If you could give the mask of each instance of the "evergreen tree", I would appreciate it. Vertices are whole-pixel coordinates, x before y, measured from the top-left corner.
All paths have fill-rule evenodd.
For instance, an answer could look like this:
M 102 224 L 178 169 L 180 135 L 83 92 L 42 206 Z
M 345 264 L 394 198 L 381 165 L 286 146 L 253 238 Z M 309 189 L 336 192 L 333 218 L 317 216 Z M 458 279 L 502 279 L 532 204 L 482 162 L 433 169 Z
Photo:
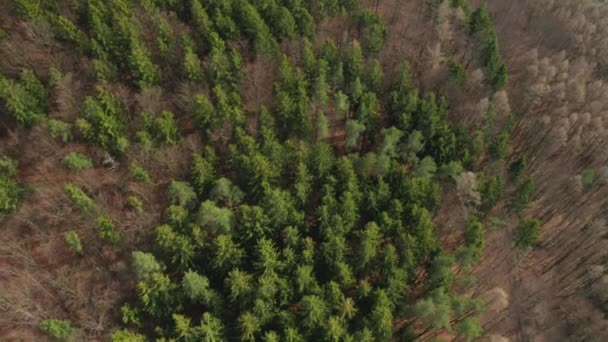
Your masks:
M 375 53 L 379 52 L 388 36 L 388 31 L 385 25 L 383 18 L 379 15 L 369 10 L 364 10 L 358 19 L 359 29 L 363 37 L 363 43 L 368 52 Z
M 515 241 L 518 246 L 523 248 L 532 246 L 540 237 L 541 223 L 536 219 L 525 219 L 518 225 L 516 232 Z

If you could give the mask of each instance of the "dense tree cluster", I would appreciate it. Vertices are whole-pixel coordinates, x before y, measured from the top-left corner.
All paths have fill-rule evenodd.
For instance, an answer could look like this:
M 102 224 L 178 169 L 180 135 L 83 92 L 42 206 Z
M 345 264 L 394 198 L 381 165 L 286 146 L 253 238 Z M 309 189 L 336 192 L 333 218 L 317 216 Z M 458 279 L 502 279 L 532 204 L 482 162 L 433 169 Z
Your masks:
M 474 11 L 470 16 L 469 29 L 470 34 L 476 38 L 480 46 L 482 53 L 482 60 L 484 65 L 487 69 L 487 82 L 496 89 L 500 89 L 506 86 L 508 78 L 508 70 L 506 65 L 501 59 L 497 35 L 492 20 L 487 11 L 487 6 L 485 2 L 481 6 Z
M 379 53 L 389 36 L 383 16 L 350 0 L 205 0 L 79 1 L 71 17 L 49 1 L 15 0 L 15 12 L 27 19 L 47 23 L 59 40 L 77 47 L 80 54 L 90 60 L 90 77 L 96 83 L 85 95 L 78 118 L 46 119 L 48 100 L 47 87 L 29 69 L 13 80 L 0 75 L 0 105 L 19 123 L 28 127 L 45 120 L 51 136 L 67 143 L 74 138 L 109 152 L 105 161 L 114 165 L 114 157 L 126 161 L 129 179 L 139 188 L 165 186 L 167 204 L 150 246 L 130 254 L 136 295 L 120 308 L 124 328 L 113 332 L 112 341 L 221 341 L 225 340 L 266 341 L 342 340 L 389 341 L 398 335 L 406 339 L 419 328 L 450 331 L 469 340 L 483 333 L 475 315 L 482 309 L 479 302 L 456 294 L 456 268 L 468 269 L 484 255 L 484 216 L 496 206 L 506 191 L 502 175 L 473 175 L 469 191 L 476 199 L 464 229 L 464 242 L 451 254 L 443 250 L 432 219 L 442 204 L 443 189 L 468 170 L 477 168 L 481 160 L 500 161 L 510 154 L 508 128 L 495 135 L 491 128 L 495 112 L 488 109 L 486 125 L 471 134 L 466 126 L 450 123 L 448 99 L 430 88 L 420 92 L 405 61 L 388 73 Z M 506 87 L 507 68 L 500 58 L 496 33 L 484 5 L 469 15 L 469 32 L 480 44 L 489 82 L 496 90 Z M 90 218 L 99 239 L 119 249 L 125 241 L 118 222 L 102 210 L 86 187 L 75 183 L 64 184 L 65 195 L 78 214 Z M 172 148 L 186 141 L 182 133 L 196 131 L 203 146 L 192 155 L 188 178 L 163 181 L 145 163 L 152 151 Z M 243 66 L 263 57 L 276 64 L 272 103 L 249 111 L 241 103 Z M 317 26 L 327 17 L 351 13 L 359 32 L 338 47 L 332 39 L 317 41 Z M 511 205 L 520 214 L 533 199 L 534 181 L 525 177 L 526 160 L 520 158 L 510 165 L 509 178 L 518 185 Z M 17 208 L 19 187 L 14 180 L 15 166 L 6 158 L 0 162 L 0 213 L 7 213 Z M 518 227 L 517 245 L 530 246 L 539 238 L 539 221 L 527 220 Z M 73 151 L 62 158 L 64 166 L 75 172 L 94 167 L 93 159 Z M 73 333 L 69 321 L 46 320 L 41 327 L 52 336 L 65 339 Z M 467 81 L 467 66 L 451 58 L 447 72 L 462 87 Z M 77 231 L 67 231 L 63 238 L 73 254 L 86 254 Z M 156 99 L 156 105 L 146 105 L 141 98 L 160 96 L 164 91 L 180 94 L 174 104 Z M 138 93 L 138 113 L 117 87 L 122 82 Z M 140 195 L 129 195 L 126 208 L 141 215 L 145 204 Z M 450 1 L 451 7 L 468 11 L 467 1 Z M 57 70 L 49 84 L 55 84 L 64 77 Z M 141 151 L 142 159 L 132 158 L 133 148 Z M 404 318 L 409 324 L 394 324 Z

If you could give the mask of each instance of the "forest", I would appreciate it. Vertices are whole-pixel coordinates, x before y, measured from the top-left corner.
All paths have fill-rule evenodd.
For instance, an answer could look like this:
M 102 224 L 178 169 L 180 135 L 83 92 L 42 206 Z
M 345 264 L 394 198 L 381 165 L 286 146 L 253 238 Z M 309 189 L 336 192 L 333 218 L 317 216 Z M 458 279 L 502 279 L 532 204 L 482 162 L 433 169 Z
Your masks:
M 608 155 L 603 148 L 608 118 L 608 6 L 603 1 L 497 0 L 8 0 L 0 1 L 0 230 L 0 340 L 13 341 L 475 341 L 603 341 L 608 339 L 608 210 Z

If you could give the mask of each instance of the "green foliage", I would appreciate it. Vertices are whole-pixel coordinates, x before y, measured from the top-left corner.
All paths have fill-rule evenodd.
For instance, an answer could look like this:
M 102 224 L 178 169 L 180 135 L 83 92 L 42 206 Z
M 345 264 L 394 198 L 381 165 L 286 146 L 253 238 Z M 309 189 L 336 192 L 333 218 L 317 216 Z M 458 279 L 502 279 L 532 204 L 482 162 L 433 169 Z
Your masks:
M 433 177 L 437 171 L 437 166 L 432 157 L 428 156 L 418 162 L 415 166 L 412 173 L 415 177 L 426 178 L 428 179 Z
M 40 81 L 39 81 L 31 70 L 24 69 L 21 74 L 19 82 L 6 78 L 0 73 L 0 103 L 17 122 L 27 127 L 33 126 L 39 122 L 44 118 L 47 105 L 47 97 L 46 90 Z
M 488 151 L 490 158 L 494 161 L 501 160 L 505 157 L 510 153 L 509 140 L 510 138 L 508 132 L 503 132 L 496 136 L 489 142 Z
M 235 5 L 235 9 L 237 18 L 237 22 L 241 25 L 241 29 L 245 36 L 247 37 L 257 53 L 264 54 L 273 54 L 278 48 L 277 43 L 272 34 L 270 29 L 260 15 L 256 8 L 247 0 L 239 0 Z
M 133 252 L 133 267 L 137 282 L 137 303 L 121 307 L 123 323 L 136 327 L 147 337 L 128 330 L 115 331 L 112 340 L 222 341 L 228 339 L 273 341 L 340 340 L 389 341 L 394 338 L 392 320 L 403 315 L 403 301 L 413 299 L 421 283 L 437 291 L 428 298 L 434 309 L 422 316 L 424 325 L 448 328 L 453 302 L 446 289 L 454 283 L 455 258 L 441 252 L 432 218 L 441 203 L 441 188 L 434 175 L 445 177 L 461 174 L 466 149 L 471 149 L 466 129 L 453 129 L 448 120 L 448 101 L 430 92 L 420 96 L 407 65 L 399 66 L 389 93 L 384 93 L 384 71 L 378 58 L 363 58 L 377 54 L 388 36 L 382 17 L 366 9 L 356 15 L 362 45 L 355 41 L 340 50 L 329 40 L 317 51 L 314 19 L 343 14 L 357 7 L 353 0 L 289 1 L 218 0 L 115 2 L 92 0 L 78 6 L 78 25 L 82 24 L 98 81 L 112 83 L 128 80 L 139 89 L 160 83 L 160 71 L 153 61 L 162 61 L 163 80 L 170 83 L 179 121 L 189 115 L 202 137 L 203 153 L 194 153 L 187 181 L 172 181 L 167 188 L 168 207 L 160 211 L 161 222 L 154 230 L 153 253 Z M 81 137 L 118 155 L 126 151 L 132 118 L 120 104 L 105 88 L 99 88 L 97 95 L 86 99 L 84 115 L 75 124 Z M 241 104 L 243 67 L 261 54 L 270 55 L 278 69 L 273 89 L 272 108 L 252 112 Z M 152 153 L 154 145 L 181 143 L 178 121 L 169 111 L 156 116 L 142 112 L 140 132 L 136 132 L 145 153 Z M 472 219 L 466 226 L 465 247 L 458 259 L 475 260 L 483 251 L 483 226 Z M 130 162 L 129 171 L 132 180 L 151 184 L 152 178 L 140 165 Z M 109 219 L 97 221 L 107 240 L 119 235 Z M 138 101 L 143 111 L 157 113 L 163 98 L 147 107 L 144 91 Z M 143 201 L 133 196 L 128 199 L 133 210 L 142 213 Z M 279 40 L 287 53 L 297 49 L 297 56 L 279 56 Z M 333 144 L 345 128 L 344 150 Z M 328 142 L 330 117 L 333 131 L 338 134 Z M 300 44 L 292 40 L 299 36 L 308 37 Z M 81 39 L 74 29 L 69 40 Z
M 238 269 L 234 269 L 229 272 L 225 280 L 225 285 L 228 290 L 230 300 L 233 302 L 247 300 L 253 290 L 253 279 L 252 275 L 246 273 Z
M 240 247 L 238 243 L 233 240 L 231 236 L 227 235 L 219 235 L 212 241 L 212 248 L 214 255 L 212 262 L 212 267 L 219 271 L 226 271 L 240 265 L 241 261 L 245 254 L 244 250 Z
M 377 341 L 390 341 L 392 336 L 393 321 L 392 306 L 386 294 L 383 290 L 377 290 L 376 296 L 373 308 L 370 316 L 371 330 Z
M 79 210 L 84 213 L 92 212 L 92 211 L 96 210 L 96 205 L 94 201 L 83 191 L 77 186 L 71 183 L 65 185 L 64 189 L 71 201 L 74 206 Z
M 43 14 L 44 8 L 42 8 L 43 2 L 30 0 L 17 0 L 12 4 L 14 7 L 14 9 L 18 15 L 30 20 L 35 20 L 40 18 Z
M 183 207 L 175 205 L 171 205 L 167 210 L 167 214 L 166 215 L 169 222 L 172 226 L 176 227 L 180 227 L 183 225 L 186 220 L 188 216 L 188 211 Z
M 365 228 L 362 232 L 362 234 L 358 249 L 359 253 L 359 264 L 361 267 L 365 267 L 373 261 L 377 254 L 379 250 L 380 244 L 382 237 L 380 231 L 380 229 L 376 223 L 372 222 L 367 224 Z
M 152 178 L 146 170 L 136 162 L 132 162 L 129 166 L 129 173 L 132 180 L 136 182 L 147 183 L 152 183 Z
M 181 137 L 181 133 L 173 114 L 168 111 L 163 111 L 160 116 L 153 119 L 146 113 L 141 114 L 144 124 L 144 130 L 147 135 L 151 137 L 152 140 L 158 144 L 174 144 L 178 143 Z
M 102 83 L 109 83 L 115 81 L 118 77 L 118 71 L 114 65 L 106 61 L 98 59 L 94 59 L 92 62 L 93 71 L 97 80 Z
M 316 130 L 316 134 L 317 140 L 326 140 L 329 136 L 329 123 L 327 118 L 323 112 L 319 112 L 317 115 Z
M 135 210 L 138 214 L 140 214 L 144 212 L 144 205 L 141 199 L 138 197 L 134 195 L 130 195 L 128 198 L 128 202 L 130 207 Z
M 191 239 L 187 236 L 176 231 L 172 226 L 166 224 L 156 227 L 156 244 L 170 259 L 172 264 L 176 265 L 181 269 L 188 267 L 192 264 L 193 259 L 196 255 L 196 247 Z M 180 228 L 182 222 L 176 223 L 173 224 L 179 228 Z M 176 209 L 181 207 L 172 207 Z
M 475 36 L 481 46 L 482 54 L 482 59 L 484 64 L 488 70 L 486 77 L 489 84 L 495 89 L 501 89 L 506 86 L 508 79 L 508 70 L 506 64 L 502 63 L 499 50 L 496 32 L 491 19 L 488 13 L 486 4 L 484 3 L 471 14 L 469 21 L 469 30 L 470 34 Z
M 177 284 L 173 283 L 168 276 L 161 273 L 152 273 L 150 276 L 139 281 L 137 285 L 137 290 L 139 299 L 142 305 L 143 312 L 157 318 L 170 315 L 165 308 L 170 307 L 177 311 L 179 310 L 178 299 L 180 298 L 175 294 L 178 288 Z
M 484 247 L 485 243 L 484 238 L 484 228 L 481 222 L 475 217 L 471 216 L 467 222 L 465 228 L 464 241 L 465 239 L 465 246 L 470 254 L 471 261 L 474 262 L 478 261 L 483 254 Z
M 504 193 L 504 181 L 502 177 L 498 175 L 493 177 L 487 178 L 483 174 L 479 174 L 477 180 L 478 186 L 478 190 L 481 196 L 481 207 L 482 211 L 487 212 L 494 208 L 498 202 L 502 197 Z
M 588 187 L 589 187 L 594 183 L 596 178 L 596 174 L 594 170 L 592 169 L 585 169 L 580 175 L 583 186 Z
M 233 213 L 228 208 L 221 208 L 211 201 L 204 201 L 198 210 L 196 222 L 202 227 L 207 228 L 211 235 L 228 234 L 232 231 L 235 224 L 235 218 Z
M 139 251 L 133 251 L 132 254 L 132 264 L 133 270 L 135 274 L 138 278 L 147 278 L 153 274 L 158 273 L 164 271 L 164 266 L 159 263 L 156 259 L 153 254 Z
M 524 248 L 532 246 L 540 237 L 541 223 L 536 219 L 532 219 L 528 218 L 521 221 L 517 228 L 515 236 L 515 242 L 517 246 Z
M 344 78 L 347 85 L 351 85 L 356 79 L 361 77 L 363 69 L 363 54 L 359 42 L 355 40 L 348 47 L 344 59 Z
M 345 128 L 346 130 L 346 136 L 345 147 L 349 150 L 355 150 L 358 145 L 359 140 L 360 136 L 365 130 L 365 125 L 362 124 L 355 120 L 347 120 Z
M 125 133 L 123 120 L 124 116 L 121 106 L 117 99 L 100 85 L 97 89 L 97 97 L 86 97 L 84 104 L 84 118 L 80 118 L 76 120 L 76 126 L 81 135 L 86 141 L 94 143 L 111 152 L 120 154 L 125 152 L 128 147 L 129 143 Z
M 457 327 L 457 331 L 458 335 L 462 337 L 467 341 L 472 341 L 479 337 L 483 334 L 483 330 L 480 323 L 478 319 L 473 317 L 469 317 L 464 319 L 459 323 Z
M 121 239 L 120 233 L 116 229 L 110 218 L 103 216 L 99 216 L 96 220 L 97 229 L 100 236 L 104 241 L 112 245 L 117 245 L 120 243 Z
M 305 329 L 315 329 L 319 328 L 324 325 L 328 317 L 329 311 L 327 305 L 323 300 L 323 299 L 315 295 L 308 295 L 304 296 L 300 302 L 300 306 L 302 318 L 302 324 Z
M 203 194 L 207 192 L 210 188 L 213 183 L 215 176 L 215 172 L 214 167 L 212 161 L 214 157 L 212 154 L 210 158 L 205 158 L 198 154 L 194 154 L 192 164 L 191 170 L 192 178 L 192 183 L 199 194 Z
M 469 29 L 471 34 L 476 34 L 480 32 L 486 32 L 492 30 L 492 22 L 490 17 L 487 11 L 487 6 L 481 6 L 474 11 L 471 15 L 469 20 Z
M 363 44 L 368 52 L 375 53 L 379 52 L 388 36 L 388 31 L 384 22 L 383 17 L 369 10 L 364 10 L 358 19 L 359 30 L 363 38 Z
M 47 125 L 52 138 L 60 138 L 65 143 L 69 142 L 72 138 L 71 129 L 72 131 L 72 125 L 68 123 L 59 120 L 51 119 L 47 121 Z
M 83 254 L 83 250 L 80 239 L 78 235 L 75 231 L 70 231 L 65 234 L 65 240 L 71 250 L 76 253 L 81 255 Z
M 439 288 L 431 292 L 431 293 L 428 297 L 420 300 L 414 305 L 413 310 L 415 314 L 423 323 L 426 326 L 433 329 L 442 329 L 451 330 L 450 317 L 451 313 L 450 296 L 446 293 L 444 288 Z
M 5 156 L 1 156 L 0 161 L 0 214 L 7 214 L 16 211 L 19 205 L 22 189 L 16 181 L 14 177 L 16 174 L 17 166 L 17 162 Z
M 440 254 L 433 260 L 430 266 L 430 273 L 429 280 L 432 286 L 438 288 L 442 287 L 443 288 L 449 289 L 454 282 L 455 276 L 452 270 L 455 262 L 454 257 L 450 255 L 444 254 Z
M 519 181 L 521 178 L 525 173 L 527 166 L 527 164 L 525 156 L 521 155 L 514 161 L 513 161 L 509 167 L 509 174 L 510 178 L 514 181 Z
M 158 66 L 151 61 L 148 50 L 143 43 L 136 39 L 132 44 L 130 53 L 128 57 L 128 61 L 129 67 L 135 81 L 135 84 L 141 89 L 153 86 L 159 83 L 160 79 L 160 71 Z
M 311 125 L 308 116 L 308 100 L 307 91 L 308 85 L 301 70 L 292 66 L 286 57 L 284 56 L 279 67 L 279 78 L 275 84 L 277 122 L 284 136 L 288 132 L 297 133 L 300 137 L 305 137 L 309 135 Z
M 468 11 L 468 0 L 450 0 L 450 6 L 453 8 L 461 8 L 466 14 Z
M 169 198 L 172 204 L 176 204 L 185 208 L 192 208 L 195 204 L 197 200 L 196 194 L 191 186 L 188 182 L 182 181 L 171 181 L 171 182 L 167 190 Z
M 193 106 L 192 110 L 194 114 L 195 118 L 200 129 L 205 130 L 212 127 L 216 124 L 215 119 L 215 109 L 209 99 L 203 95 L 197 93 L 193 100 Z
M 189 271 L 184 274 L 181 285 L 184 290 L 185 295 L 191 300 L 195 301 L 199 300 L 205 303 L 209 303 L 213 295 L 213 291 L 209 287 L 209 280 L 205 277 L 193 271 Z
M 532 201 L 534 193 L 536 189 L 536 186 L 533 178 L 529 178 L 524 181 L 516 188 L 515 192 L 514 197 L 511 204 L 514 209 L 520 214 L 528 205 Z
M 448 63 L 448 71 L 450 75 L 458 84 L 463 85 L 465 82 L 467 78 L 467 71 L 463 65 L 457 61 L 451 59 Z
M 40 327 L 44 331 L 50 336 L 55 338 L 59 340 L 67 340 L 73 333 L 74 328 L 72 327 L 72 323 L 68 320 L 51 319 L 43 320 Z
M 233 207 L 238 204 L 242 201 L 244 197 L 244 193 L 227 178 L 219 178 L 215 183 L 210 193 L 210 198 L 214 201 L 224 206 L 229 207 Z
M 82 170 L 93 167 L 93 163 L 92 163 L 91 159 L 84 155 L 77 152 L 69 152 L 63 160 L 63 164 L 68 168 L 74 170 Z
M 184 60 L 183 64 L 184 74 L 187 79 L 194 81 L 200 81 L 203 76 L 203 72 L 200 59 L 190 46 L 186 46 L 184 53 Z
M 87 35 L 82 31 L 74 23 L 64 16 L 60 15 L 56 16 L 51 14 L 49 21 L 57 37 L 62 40 L 66 41 L 75 45 L 81 52 L 86 52 L 89 48 L 89 41 Z
M 132 331 L 127 329 L 121 329 L 113 332 L 111 337 L 111 341 L 114 342 L 145 342 L 147 338 L 143 335 Z

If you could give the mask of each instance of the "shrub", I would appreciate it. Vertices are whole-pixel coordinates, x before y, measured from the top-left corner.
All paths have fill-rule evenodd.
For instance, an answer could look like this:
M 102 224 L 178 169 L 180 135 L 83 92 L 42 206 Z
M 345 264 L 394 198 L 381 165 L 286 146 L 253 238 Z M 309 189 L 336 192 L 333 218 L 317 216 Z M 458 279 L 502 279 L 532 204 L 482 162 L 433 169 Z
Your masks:
M 141 89 L 156 85 L 160 80 L 160 71 L 158 66 L 151 61 L 148 50 L 142 42 L 136 39 L 133 39 L 131 50 L 128 59 L 129 68 L 135 80 L 135 84 Z
M 83 252 L 82 246 L 78 234 L 74 231 L 70 231 L 65 234 L 65 240 L 69 247 L 72 251 L 78 254 L 82 254 Z
M 502 159 L 510 153 L 509 141 L 510 137 L 507 132 L 503 132 L 494 137 L 490 142 L 488 148 L 488 152 L 491 160 L 496 161 Z
M 17 167 L 17 163 L 13 160 L 4 156 L 0 160 L 0 214 L 7 214 L 15 211 L 18 207 L 21 192 L 21 188 L 15 180 L 14 177 Z
M 122 322 L 125 324 L 133 324 L 137 326 L 141 326 L 141 319 L 140 314 L 141 316 L 140 309 L 131 307 L 132 306 L 127 303 L 125 303 L 122 307 L 121 305 Z
M 74 170 L 83 170 L 89 168 L 93 166 L 91 159 L 84 155 L 76 152 L 70 152 L 63 160 L 63 164 L 68 168 Z
M 180 181 L 172 181 L 169 186 L 168 193 L 171 203 L 176 204 L 185 208 L 191 208 L 195 203 L 197 198 L 196 194 L 191 186 L 188 182 Z
M 77 46 L 80 51 L 83 52 L 87 50 L 89 45 L 88 38 L 85 33 L 80 30 L 77 26 L 66 17 L 62 16 L 51 15 L 49 19 L 51 25 L 54 31 L 58 38 L 69 42 Z
M 188 211 L 184 208 L 180 206 L 175 205 L 171 205 L 167 210 L 166 215 L 169 222 L 171 224 L 176 227 L 178 227 L 187 219 L 188 215 Z
M 44 110 L 45 104 L 41 103 L 41 100 L 35 92 L 40 91 L 39 82 L 35 83 L 33 79 L 37 80 L 33 74 L 27 72 L 21 75 L 25 78 L 20 82 L 16 82 L 5 78 L 0 73 L 0 103 L 3 103 L 6 109 L 18 123 L 28 127 L 33 126 L 44 118 Z
M 462 337 L 467 341 L 472 341 L 479 337 L 483 334 L 483 330 L 480 324 L 478 319 L 472 317 L 468 317 L 463 320 L 458 324 L 457 329 L 458 336 Z
M 96 79 L 100 82 L 114 82 L 117 78 L 117 72 L 116 67 L 112 64 L 106 61 L 98 59 L 94 59 L 92 62 L 93 70 Z
M 94 201 L 84 192 L 77 186 L 71 183 L 67 183 L 64 188 L 68 196 L 72 202 L 75 207 L 82 212 L 91 212 L 96 209 L 96 205 Z
M 97 95 L 95 98 L 91 97 L 86 97 L 84 104 L 84 118 L 81 118 L 76 121 L 76 126 L 84 139 L 89 142 L 97 144 L 103 148 L 115 153 L 124 153 L 128 147 L 129 143 L 125 135 L 123 120 L 124 117 L 120 103 L 110 92 L 99 86 L 97 89 Z
M 581 179 L 582 183 L 585 187 L 589 187 L 590 186 L 595 182 L 596 174 L 594 170 L 592 169 L 585 169 L 581 174 Z
M 135 162 L 134 162 L 130 164 L 129 169 L 130 176 L 135 182 L 148 183 L 152 183 L 152 178 L 146 170 L 137 163 Z
M 184 73 L 187 79 L 194 81 L 199 81 L 203 78 L 203 73 L 200 59 L 196 54 L 191 47 L 187 46 L 185 49 L 184 61 L 183 63 Z
M 536 219 L 525 219 L 518 225 L 515 238 L 516 245 L 523 248 L 528 247 L 535 243 L 539 239 L 541 226 L 540 221 Z
M 96 220 L 96 222 L 100 237 L 106 242 L 113 245 L 118 245 L 121 239 L 119 232 L 115 228 L 110 218 L 103 216 L 99 216 Z
M 526 159 L 524 155 L 520 155 L 515 161 L 513 161 L 509 167 L 509 174 L 510 178 L 514 181 L 518 181 L 525 173 L 525 172 L 527 165 Z
M 26 90 L 33 98 L 32 100 L 43 110 L 45 110 L 47 106 L 47 101 L 48 95 L 47 91 L 45 87 L 42 83 L 36 76 L 32 70 L 28 69 L 23 69 L 20 75 L 20 79 L 21 83 Z
M 73 332 L 73 329 L 69 320 L 48 319 L 41 322 L 41 329 L 45 331 L 49 336 L 62 340 L 64 340 L 71 336 Z
M 232 207 L 240 203 L 244 197 L 244 193 L 235 185 L 227 178 L 221 178 L 216 181 L 214 186 L 210 194 L 211 199 L 223 205 L 228 207 Z
M 379 52 L 383 45 L 388 35 L 388 31 L 384 22 L 383 18 L 379 15 L 368 10 L 365 10 L 359 17 L 359 29 L 362 34 L 364 47 L 369 51 L 373 53 Z
M 514 196 L 512 203 L 513 208 L 520 214 L 528 205 L 532 201 L 534 193 L 536 189 L 535 182 L 533 178 L 529 178 L 523 182 L 516 188 Z
M 113 342 L 143 342 L 147 341 L 145 336 L 127 329 L 121 329 L 112 333 L 111 340 Z
M 226 208 L 220 208 L 211 201 L 206 201 L 201 204 L 196 217 L 196 223 L 205 228 L 213 235 L 226 234 L 230 234 L 235 226 L 235 217 L 232 211 Z
M 72 125 L 68 123 L 59 120 L 51 119 L 47 122 L 47 126 L 51 135 L 51 137 L 56 138 L 60 138 L 65 143 L 69 142 L 72 138 L 72 132 L 71 134 Z
M 256 52 L 262 54 L 271 54 L 278 50 L 278 45 L 271 33 L 270 29 L 260 15 L 256 8 L 248 1 L 241 1 L 235 9 L 238 17 L 237 22 L 241 24 L 242 31 L 252 44 Z
M 144 205 L 141 199 L 134 195 L 132 195 L 128 197 L 128 201 L 131 208 L 132 208 L 139 214 L 143 213 L 144 209 L 143 207 Z
M 478 190 L 481 195 L 481 209 L 485 212 L 487 212 L 494 208 L 498 202 L 502 197 L 504 193 L 504 181 L 502 177 L 498 175 L 490 178 L 485 177 L 483 174 L 480 174 L 478 178 Z
M 5 214 L 13 212 L 18 208 L 19 201 L 19 197 L 20 189 L 16 181 L 10 177 L 0 176 L 0 213 Z
M 158 144 L 174 144 L 180 141 L 181 135 L 180 130 L 172 112 L 167 111 L 163 111 L 161 115 L 152 120 L 147 113 L 142 113 L 145 129 L 149 136 Z
M 144 278 L 148 277 L 154 273 L 160 272 L 164 271 L 164 266 L 157 261 L 153 254 L 139 251 L 134 251 L 132 254 L 132 266 L 134 272 L 138 278 Z
M 467 78 L 467 71 L 463 65 L 457 61 L 451 59 L 448 63 L 448 70 L 450 75 L 458 84 L 463 85 L 465 82 Z

